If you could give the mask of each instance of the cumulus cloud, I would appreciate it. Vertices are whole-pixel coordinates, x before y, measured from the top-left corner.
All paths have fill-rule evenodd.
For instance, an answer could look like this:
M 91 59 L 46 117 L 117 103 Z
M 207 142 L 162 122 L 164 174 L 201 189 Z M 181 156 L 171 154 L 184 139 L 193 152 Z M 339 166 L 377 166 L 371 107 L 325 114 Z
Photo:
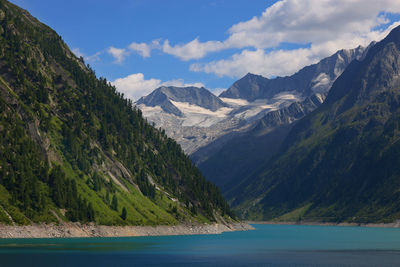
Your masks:
M 253 72 L 267 76 L 284 75 L 290 74 L 302 67 L 329 55 L 342 48 L 353 48 L 359 45 L 367 45 L 374 40 L 381 40 L 388 32 L 388 30 L 399 24 L 386 25 L 390 22 L 387 17 L 388 13 L 400 13 L 400 1 L 396 0 L 367 1 L 363 0 L 281 0 L 267 8 L 260 16 L 256 16 L 249 20 L 235 24 L 228 30 L 229 36 L 226 40 L 201 42 L 197 38 L 186 44 L 172 46 L 168 43 L 164 43 L 163 52 L 179 57 L 181 60 L 200 59 L 209 53 L 231 48 L 241 49 L 241 51 L 235 54 L 231 58 L 200 64 L 192 64 L 189 68 L 193 71 L 202 71 L 223 76 L 237 77 L 249 72 Z M 279 46 L 283 43 L 289 43 L 303 46 L 309 44 L 309 48 L 303 48 L 292 50 L 279 50 Z
M 129 52 L 125 49 L 120 48 L 116 48 L 112 46 L 106 51 L 110 54 L 110 55 L 114 57 L 116 63 L 122 63 L 124 60 L 129 54 Z
M 244 50 L 240 53 L 233 55 L 231 59 L 215 61 L 203 65 L 199 64 L 193 64 L 190 66 L 190 70 L 195 71 L 203 71 L 207 73 L 213 73 L 219 76 L 240 77 L 249 72 L 257 74 L 263 74 L 267 76 L 280 76 L 297 71 L 305 64 L 309 64 L 313 63 L 311 51 L 307 49 L 301 49 L 289 51 L 284 51 L 282 50 L 266 53 L 261 49 L 253 51 L 249 50 Z
M 165 40 L 162 49 L 163 52 L 177 57 L 182 60 L 187 61 L 192 59 L 196 59 L 203 58 L 207 53 L 212 52 L 219 51 L 227 47 L 223 42 L 217 41 L 200 42 L 198 38 L 197 38 L 192 41 L 186 44 L 171 46 L 169 40 Z
M 278 46 L 281 42 L 298 43 L 322 43 L 340 38 L 345 38 L 351 40 L 358 37 L 366 37 L 376 27 L 388 22 L 385 18 L 384 12 L 400 12 L 400 2 L 396 0 L 368 1 L 362 0 L 306 0 L 302 1 L 294 0 L 284 0 L 276 3 L 265 10 L 261 16 L 252 18 L 251 20 L 233 25 L 229 30 L 230 36 L 226 41 L 230 46 L 237 47 L 251 46 L 258 48 L 268 48 Z
M 136 52 L 140 55 L 145 58 L 150 57 L 151 48 L 145 43 L 136 43 L 134 42 L 130 44 L 129 49 Z
M 147 43 L 132 42 L 127 48 L 119 48 L 111 47 L 106 51 L 113 56 L 116 63 L 121 63 L 130 53 L 136 53 L 147 59 L 155 49 L 178 58 L 183 61 L 198 60 L 203 58 L 209 54 L 233 48 L 234 54 L 228 58 L 207 62 L 194 63 L 190 65 L 190 71 L 211 73 L 221 76 L 227 76 L 237 78 L 249 72 L 260 74 L 269 77 L 274 76 L 289 75 L 303 67 L 332 54 L 340 49 L 354 48 L 360 45 L 366 46 L 372 41 L 380 41 L 393 27 L 399 25 L 397 21 L 391 24 L 388 14 L 400 14 L 400 0 L 381 0 L 377 1 L 367 0 L 281 0 L 266 8 L 263 13 L 250 19 L 233 25 L 227 31 L 228 37 L 224 40 L 208 40 L 201 42 L 199 36 L 187 43 L 181 43 L 175 44 L 167 39 L 160 39 Z M 282 48 L 281 44 L 291 44 L 292 49 Z M 77 55 L 82 51 L 75 50 Z
M 111 83 L 116 87 L 119 92 L 124 93 L 125 96 L 133 100 L 138 100 L 140 97 L 148 94 L 155 89 L 160 86 L 162 80 L 154 79 L 148 79 L 147 81 L 142 73 L 136 73 L 123 78 L 119 78 Z
M 400 25 L 400 22 L 395 22 L 383 31 L 372 31 L 363 36 L 357 36 L 350 40 L 346 39 L 342 39 L 330 40 L 320 44 L 311 45 L 310 48 L 303 48 L 291 50 L 275 50 L 267 52 L 263 49 L 251 50 L 245 49 L 239 53 L 237 53 L 228 59 L 218 60 L 206 63 L 196 63 L 190 65 L 190 70 L 196 72 L 203 72 L 215 74 L 220 77 L 225 76 L 236 78 L 241 77 L 249 72 L 262 75 L 268 77 L 291 75 L 303 67 L 317 62 L 321 59 L 332 54 L 341 49 L 346 48 L 354 48 L 361 44 L 367 46 L 371 40 L 380 40 L 386 36 L 393 28 Z
M 150 57 L 152 49 L 159 49 L 161 48 L 160 44 L 160 40 L 156 39 L 157 40 L 153 40 L 150 44 L 142 43 L 138 43 L 134 42 L 129 45 L 129 48 L 130 50 L 135 52 L 142 56 L 144 58 Z
M 119 78 L 111 83 L 116 87 L 119 92 L 124 93 L 125 96 L 135 101 L 141 97 L 147 95 L 157 88 L 161 86 L 169 86 L 186 87 L 191 86 L 200 87 L 204 87 L 204 84 L 200 83 L 185 83 L 183 79 L 179 79 L 162 82 L 161 80 L 152 78 L 146 80 L 143 73 L 135 73 L 123 78 Z

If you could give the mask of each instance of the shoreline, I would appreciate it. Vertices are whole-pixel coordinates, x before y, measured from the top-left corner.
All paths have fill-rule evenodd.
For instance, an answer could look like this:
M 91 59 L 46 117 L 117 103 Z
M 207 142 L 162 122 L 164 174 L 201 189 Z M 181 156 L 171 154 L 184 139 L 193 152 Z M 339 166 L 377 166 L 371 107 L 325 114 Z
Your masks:
M 244 221 L 244 223 L 251 224 L 259 224 L 280 225 L 295 225 L 316 226 L 331 226 L 352 227 L 366 227 L 373 228 L 371 227 L 380 228 L 400 228 L 400 220 L 398 220 L 398 221 L 390 223 L 352 223 L 344 222 L 340 223 L 326 222 L 314 222 L 300 221 L 296 222 L 284 221 L 281 222 L 277 221 Z
M 85 237 L 124 237 L 147 236 L 191 235 L 220 234 L 224 232 L 241 231 L 253 230 L 255 228 L 246 223 L 239 222 L 226 225 L 217 223 L 213 224 L 182 224 L 170 226 L 165 225 L 151 226 L 110 226 L 89 224 L 71 223 L 64 223 L 59 225 L 51 224 L 36 224 L 23 226 L 5 225 L 0 225 L 0 238 L 62 238 Z

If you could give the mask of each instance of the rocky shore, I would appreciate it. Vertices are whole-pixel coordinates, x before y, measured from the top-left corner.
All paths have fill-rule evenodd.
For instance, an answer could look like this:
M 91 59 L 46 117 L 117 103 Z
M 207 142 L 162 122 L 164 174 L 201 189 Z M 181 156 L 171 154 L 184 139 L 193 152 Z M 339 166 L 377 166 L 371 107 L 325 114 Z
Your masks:
M 136 236 L 154 236 L 177 235 L 188 235 L 211 234 L 220 234 L 223 232 L 240 231 L 251 230 L 255 228 L 245 223 L 237 223 L 225 225 L 223 224 L 183 224 L 171 226 L 159 225 L 161 226 L 109 226 L 89 224 L 71 223 L 65 223 L 60 225 L 48 224 L 37 224 L 24 226 L 0 225 L 0 238 L 49 238 L 72 237 L 113 237 Z

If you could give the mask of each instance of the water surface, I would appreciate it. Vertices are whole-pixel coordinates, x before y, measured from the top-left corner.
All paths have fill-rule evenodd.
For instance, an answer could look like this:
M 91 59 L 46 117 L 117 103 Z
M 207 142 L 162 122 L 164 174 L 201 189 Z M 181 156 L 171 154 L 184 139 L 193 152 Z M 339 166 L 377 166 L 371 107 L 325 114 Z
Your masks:
M 76 267 L 81 266 L 168 266 L 280 266 L 284 267 L 293 266 L 400 266 L 400 229 L 388 228 L 341 227 L 329 226 L 264 225 L 263 225 L 253 225 L 257 230 L 249 231 L 224 233 L 219 235 L 141 237 L 107 238 L 26 239 L 0 239 L 0 266 L 41 266 L 45 267 L 70 266 Z

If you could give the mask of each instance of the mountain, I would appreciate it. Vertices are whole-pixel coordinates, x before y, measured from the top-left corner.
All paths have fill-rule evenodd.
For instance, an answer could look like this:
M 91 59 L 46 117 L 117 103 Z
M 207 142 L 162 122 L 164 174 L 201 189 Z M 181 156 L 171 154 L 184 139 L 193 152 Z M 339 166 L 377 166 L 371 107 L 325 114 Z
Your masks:
M 346 222 L 389 222 L 400 218 L 400 145 L 400 27 L 397 27 L 383 40 L 371 47 L 363 60 L 354 60 L 334 83 L 324 103 L 318 108 L 295 124 L 283 142 L 278 154 L 248 175 L 241 184 L 229 193 L 234 208 L 240 212 L 243 217 L 264 220 L 297 220 Z
M 331 56 L 323 59 L 317 63 L 303 68 L 293 75 L 285 77 L 277 77 L 273 79 L 269 79 L 262 76 L 249 73 L 235 83 L 227 90 L 221 93 L 219 97 L 226 98 L 235 98 L 245 99 L 249 101 L 253 101 L 257 99 L 265 99 L 270 98 L 277 94 L 284 92 L 296 91 L 301 93 L 302 95 L 309 96 L 315 93 L 327 93 L 332 84 L 348 65 L 351 62 L 355 59 L 362 59 L 368 50 L 373 44 L 366 48 L 360 46 L 354 49 L 346 50 L 344 49 L 337 52 Z
M 262 118 L 256 121 L 251 128 L 245 131 L 232 133 L 230 137 L 225 137 L 225 140 L 221 140 L 223 137 L 201 148 L 191 155 L 191 159 L 195 162 L 205 177 L 220 187 L 223 193 L 227 194 L 249 174 L 261 164 L 273 156 L 278 150 L 286 136 L 297 120 L 302 118 L 321 105 L 325 98 L 325 95 L 317 94 L 307 98 L 301 102 L 296 102 L 285 108 L 269 112 Z
M 268 79 L 258 75 L 248 74 L 236 82 L 226 91 L 217 97 L 204 88 L 194 88 L 162 87 L 157 89 L 147 96 L 141 98 L 136 104 L 143 111 L 143 115 L 156 126 L 165 129 L 166 133 L 180 144 L 186 153 L 198 164 L 210 157 L 231 138 L 242 132 L 247 132 L 253 128 L 257 121 L 270 112 L 286 108 L 294 103 L 299 103 L 316 94 L 325 95 L 332 83 L 343 71 L 353 59 L 363 57 L 369 48 L 360 47 L 348 50 L 341 50 L 329 57 L 322 60 L 318 63 L 304 68 L 292 76 Z M 207 179 L 215 180 L 212 176 Z
M 174 86 L 167 87 L 163 86 L 155 90 L 147 96 L 140 98 L 137 102 L 138 105 L 143 104 L 150 107 L 160 106 L 165 112 L 179 116 L 181 116 L 184 114 L 173 103 L 173 101 L 183 102 L 201 107 L 215 112 L 219 109 L 227 106 L 226 104 L 208 90 L 204 88 L 190 87 L 172 87 Z
M 206 181 L 177 143 L 162 132 L 149 125 L 140 111 L 134 107 L 132 101 L 125 99 L 105 78 L 97 78 L 93 70 L 84 64 L 83 59 L 75 56 L 57 33 L 31 16 L 28 12 L 4 0 L 0 0 L 0 192 L 0 223 L 25 224 L 44 222 L 61 223 L 67 221 L 91 222 L 108 225 L 139 225 L 174 224 L 181 222 L 195 222 L 230 221 L 232 214 L 216 186 Z

